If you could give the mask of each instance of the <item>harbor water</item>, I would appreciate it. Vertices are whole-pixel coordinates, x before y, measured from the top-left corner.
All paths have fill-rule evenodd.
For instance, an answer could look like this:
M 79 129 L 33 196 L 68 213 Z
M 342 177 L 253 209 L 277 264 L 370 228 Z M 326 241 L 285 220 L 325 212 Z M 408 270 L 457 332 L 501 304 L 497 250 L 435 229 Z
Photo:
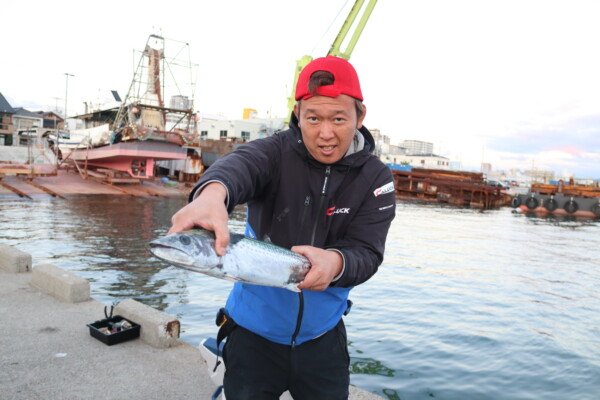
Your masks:
M 384 264 L 372 279 L 352 291 L 353 309 L 345 319 L 348 331 L 352 384 L 391 400 L 436 399 L 561 399 L 594 400 L 600 398 L 600 219 L 586 219 L 546 217 L 516 213 L 509 208 L 485 211 L 399 201 L 387 244 Z M 185 198 L 145 199 L 116 196 L 82 196 L 66 200 L 41 198 L 30 201 L 7 196 L 0 199 L 0 241 L 33 255 L 34 264 L 52 263 L 89 279 L 93 297 L 109 306 L 130 297 L 181 319 L 183 340 L 196 345 L 205 337 L 216 335 L 214 318 L 218 309 L 223 306 L 232 283 L 165 265 L 149 253 L 148 242 L 167 233 L 172 214 L 184 205 Z M 243 232 L 245 209 L 239 206 L 231 217 L 231 231 Z M 90 314 L 90 321 L 102 317 Z

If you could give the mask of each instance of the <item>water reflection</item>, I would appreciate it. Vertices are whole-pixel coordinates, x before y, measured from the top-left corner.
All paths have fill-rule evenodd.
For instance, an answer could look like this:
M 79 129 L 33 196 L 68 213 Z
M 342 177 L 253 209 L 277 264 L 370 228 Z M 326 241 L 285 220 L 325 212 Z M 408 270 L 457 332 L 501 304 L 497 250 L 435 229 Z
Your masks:
M 390 400 L 401 400 L 400 396 L 399 395 L 395 390 L 385 388 L 387 389 L 383 389 L 383 394 Z
M 35 263 L 49 262 L 75 271 L 91 282 L 92 296 L 106 303 L 115 303 L 124 298 L 134 298 L 162 311 L 169 306 L 171 293 L 176 293 L 180 296 L 186 293 L 186 282 L 182 280 L 181 274 L 167 274 L 163 272 L 168 266 L 153 258 L 147 247 L 148 242 L 167 231 L 172 214 L 186 203 L 184 198 L 160 199 L 125 198 L 121 196 L 81 196 L 73 199 L 29 202 L 5 202 L 0 205 L 0 239 L 31 253 Z M 23 221 L 35 221 L 35 223 L 23 223 Z
M 350 366 L 350 372 L 353 374 L 358 374 L 379 375 L 389 377 L 394 377 L 394 370 L 385 366 L 379 361 L 372 358 L 351 357 Z
M 393 400 L 409 400 L 436 397 L 450 400 L 487 398 L 497 400 L 528 399 L 595 399 L 600 391 L 600 332 L 597 321 L 600 314 L 599 220 L 562 216 L 522 215 L 507 209 L 481 211 L 398 202 L 386 249 L 384 264 L 373 278 L 351 291 L 355 306 L 346 321 L 350 343 L 351 383 Z M 214 315 L 224 304 L 233 283 L 165 265 L 148 252 L 148 242 L 167 233 L 172 215 L 186 203 L 186 199 L 133 199 L 121 197 L 96 196 L 64 200 L 8 200 L 0 202 L 0 242 L 30 253 L 35 265 L 48 262 L 73 271 L 89 280 L 93 297 L 107 305 L 129 297 L 180 318 L 183 339 L 196 346 L 202 338 L 215 335 Z M 230 220 L 230 231 L 244 232 L 245 207 L 235 208 Z
M 552 225 L 568 228 L 572 228 L 580 226 L 594 226 L 600 224 L 600 218 L 582 216 L 555 214 L 547 213 L 543 214 L 532 212 L 519 212 L 513 210 L 513 213 L 523 215 L 527 218 L 528 222 L 535 224 Z

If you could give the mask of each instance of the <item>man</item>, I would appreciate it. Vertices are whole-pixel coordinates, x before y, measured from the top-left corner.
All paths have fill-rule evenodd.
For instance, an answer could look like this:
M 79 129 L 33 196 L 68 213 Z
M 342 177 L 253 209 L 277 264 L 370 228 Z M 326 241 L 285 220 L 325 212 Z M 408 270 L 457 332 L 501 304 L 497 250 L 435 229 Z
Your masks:
M 172 233 L 198 226 L 215 231 L 217 252 L 222 256 L 229 241 L 227 223 L 229 214 L 237 204 L 247 203 L 248 210 L 246 235 L 263 239 L 267 237 L 275 244 L 288 248 L 307 257 L 313 265 L 296 293 L 284 289 L 235 283 L 225 306 L 230 320 L 237 324 L 228 336 L 223 355 L 226 368 L 224 386 L 227 399 L 277 399 L 287 389 L 295 399 L 347 399 L 349 383 L 349 360 L 345 330 L 342 317 L 349 307 L 348 294 L 352 287 L 368 280 L 382 263 L 386 236 L 395 214 L 395 191 L 391 171 L 370 153 L 374 150 L 374 138 L 362 125 L 366 112 L 357 74 L 352 65 L 342 58 L 329 56 L 314 60 L 304 68 L 299 77 L 295 93 L 296 103 L 289 130 L 247 144 L 220 159 L 205 172 L 190 196 L 191 202 L 172 217 Z

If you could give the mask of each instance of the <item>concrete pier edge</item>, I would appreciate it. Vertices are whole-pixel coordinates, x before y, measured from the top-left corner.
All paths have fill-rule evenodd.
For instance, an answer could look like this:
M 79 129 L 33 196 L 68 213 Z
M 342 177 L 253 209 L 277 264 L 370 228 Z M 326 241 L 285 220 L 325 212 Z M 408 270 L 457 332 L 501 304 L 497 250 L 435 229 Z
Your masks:
M 64 270 L 52 264 L 42 264 L 36 265 L 32 272 L 31 277 L 30 285 L 44 293 L 63 301 L 75 303 L 90 300 L 90 286 L 87 280 L 69 271 Z
M 89 281 L 51 264 L 32 265 L 30 255 L 11 246 L 0 244 L 0 297 L 3 303 L 0 311 L 17 310 L 3 316 L 6 331 L 14 334 L 0 337 L 0 347 L 10 350 L 0 353 L 0 364 L 11 368 L 0 368 L 0 391 L 14 399 L 26 399 L 57 395 L 64 399 L 95 398 L 106 394 L 106 382 L 113 390 L 129 398 L 147 398 L 152 395 L 182 395 L 186 398 L 209 398 L 215 388 L 210 379 L 208 368 L 199 348 L 179 339 L 180 323 L 176 318 L 131 299 L 122 300 L 114 309 L 114 315 L 120 315 L 141 325 L 140 341 L 134 340 L 113 346 L 107 346 L 89 335 L 89 329 L 86 324 L 105 318 L 100 312 L 104 305 L 90 297 Z M 50 363 L 55 364 L 59 358 L 78 352 L 81 359 L 71 360 L 71 364 L 54 369 L 38 368 L 48 360 L 39 358 L 59 347 L 63 349 L 70 349 L 70 353 L 55 353 Z M 382 400 L 379 395 L 351 386 L 349 400 Z M 114 365 L 111 354 L 134 363 L 130 368 L 122 361 Z M 65 335 L 51 336 L 65 328 Z M 286 391 L 282 399 L 291 399 Z M 71 383 L 69 377 L 79 377 Z M 43 299 L 47 295 L 56 300 Z M 141 378 L 145 382 L 140 389 Z M 151 345 L 146 347 L 138 342 Z
M 179 341 L 180 325 L 179 320 L 163 312 L 156 310 L 133 299 L 126 299 L 117 304 L 114 310 L 114 315 L 119 315 L 137 323 L 141 325 L 140 336 L 143 341 L 157 348 L 163 348 L 176 346 L 182 343 Z
M 26 253 L 15 248 L 14 247 L 3 244 L 0 243 L 0 268 L 8 272 L 15 273 L 30 272 L 32 267 L 32 258 L 30 254 Z

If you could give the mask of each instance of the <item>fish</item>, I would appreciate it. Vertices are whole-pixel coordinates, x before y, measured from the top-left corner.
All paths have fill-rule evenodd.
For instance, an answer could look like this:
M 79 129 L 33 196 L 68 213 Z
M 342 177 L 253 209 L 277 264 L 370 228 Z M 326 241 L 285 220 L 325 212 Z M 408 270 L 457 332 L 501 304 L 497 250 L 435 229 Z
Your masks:
M 217 278 L 250 284 L 283 288 L 296 292 L 302 291 L 296 286 L 301 283 L 311 267 L 310 261 L 305 257 L 292 251 L 269 242 L 250 238 L 243 235 L 230 232 L 230 240 L 224 256 L 220 256 L 216 253 L 214 232 L 198 228 L 161 237 L 150 242 L 150 250 L 154 256 L 176 267 L 205 274 Z

